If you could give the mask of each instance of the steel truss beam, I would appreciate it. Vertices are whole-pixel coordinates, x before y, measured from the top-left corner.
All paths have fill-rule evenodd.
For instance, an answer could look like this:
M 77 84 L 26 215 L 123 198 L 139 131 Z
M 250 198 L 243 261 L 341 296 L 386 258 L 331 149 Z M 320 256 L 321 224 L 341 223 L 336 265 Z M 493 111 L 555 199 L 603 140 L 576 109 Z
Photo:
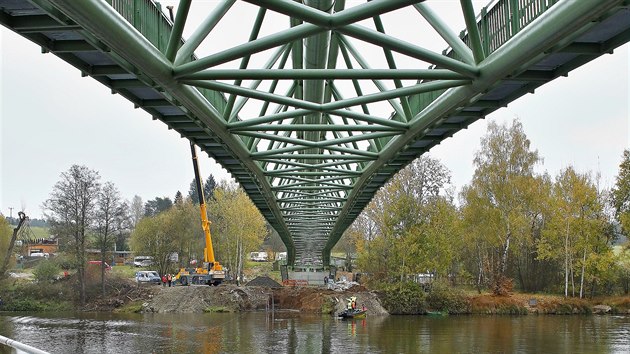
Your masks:
M 15 19 L 16 31 L 27 34 L 48 29 L 58 31 L 83 31 L 89 34 L 90 41 L 71 40 L 48 43 L 47 48 L 62 55 L 85 52 L 110 52 L 125 64 L 87 67 L 82 71 L 104 81 L 123 94 L 150 86 L 163 96 L 131 99 L 137 106 L 142 107 L 196 143 L 209 154 L 218 158 L 237 178 L 287 245 L 291 264 L 297 255 L 318 255 L 327 265 L 331 249 L 377 190 L 397 170 L 450 135 L 515 98 L 484 97 L 505 79 L 520 82 L 546 82 L 558 73 L 530 68 L 534 62 L 555 51 L 591 57 L 630 39 L 627 30 L 617 36 L 614 43 L 569 43 L 610 9 L 623 3 L 619 0 L 559 1 L 496 49 L 491 49 L 474 13 L 471 0 L 459 0 L 468 33 L 458 36 L 431 10 L 431 1 L 407 0 L 373 0 L 347 8 L 344 0 L 244 0 L 259 7 L 247 42 L 197 57 L 195 53 L 226 16 L 241 4 L 233 0 L 220 1 L 184 43 L 182 37 L 194 1 L 181 0 L 165 46 L 161 51 L 105 2 L 96 0 L 39 0 L 59 21 L 42 15 Z M 440 54 L 387 33 L 386 18 L 390 12 L 403 9 L 425 20 L 453 50 Z M 271 33 L 262 31 L 271 15 L 285 17 L 287 28 Z M 380 48 L 382 68 L 358 49 L 366 43 Z M 396 60 L 405 55 L 419 66 L 401 69 Z M 264 64 L 252 68 L 253 56 L 266 56 Z M 128 74 L 134 77 L 114 81 L 110 76 Z M 499 0 L 500 4 L 519 5 L 517 1 Z M 237 61 L 231 68 L 217 66 Z M 177 110 L 165 115 L 165 109 Z

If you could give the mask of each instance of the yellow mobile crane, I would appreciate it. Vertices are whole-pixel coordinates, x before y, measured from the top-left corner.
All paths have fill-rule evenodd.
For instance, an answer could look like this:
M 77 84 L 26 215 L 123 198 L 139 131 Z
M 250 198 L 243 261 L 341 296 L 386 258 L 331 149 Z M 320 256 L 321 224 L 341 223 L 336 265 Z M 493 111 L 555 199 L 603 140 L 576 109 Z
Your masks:
M 198 284 L 204 284 L 218 286 L 225 278 L 225 272 L 219 262 L 215 260 L 210 231 L 210 222 L 207 217 L 205 201 L 198 165 L 198 161 L 195 146 L 191 141 L 191 150 L 196 184 L 199 200 L 202 225 L 205 237 L 204 259 L 203 266 L 196 268 L 181 268 L 175 278 L 175 282 L 183 285 Z

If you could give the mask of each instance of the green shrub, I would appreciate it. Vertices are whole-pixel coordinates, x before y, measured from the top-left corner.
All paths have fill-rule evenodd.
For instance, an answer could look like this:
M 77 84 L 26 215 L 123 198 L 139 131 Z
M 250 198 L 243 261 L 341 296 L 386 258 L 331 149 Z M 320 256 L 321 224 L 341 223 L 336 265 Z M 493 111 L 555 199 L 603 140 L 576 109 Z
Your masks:
M 54 258 L 56 263 L 57 263 L 62 270 L 68 270 L 75 269 L 76 267 L 76 262 L 73 257 L 64 252 Z
M 408 282 L 404 283 L 398 283 L 386 285 L 380 292 L 380 296 L 383 307 L 391 314 L 421 314 L 426 313 L 425 293 L 419 284 L 412 282 Z
M 5 311 L 29 311 L 34 312 L 57 311 L 67 311 L 73 308 L 70 302 L 51 300 L 47 301 L 43 300 L 39 300 L 27 297 L 16 299 L 17 298 L 8 299 L 3 305 L 0 310 Z
M 323 314 L 334 314 L 336 305 L 334 300 L 330 297 L 327 298 L 326 297 L 322 303 L 321 312 Z
M 5 303 L 2 308 L 3 311 L 32 311 L 36 312 L 45 310 L 43 306 L 39 301 L 28 298 L 22 298 L 20 299 L 10 300 Z
M 571 305 L 566 303 L 562 303 L 557 306 L 555 310 L 555 314 L 560 315 L 568 315 L 573 314 L 573 309 Z
M 445 282 L 437 281 L 432 284 L 431 289 L 426 298 L 427 304 L 430 309 L 442 312 L 447 312 L 450 314 L 463 314 L 470 313 L 470 304 L 466 295 L 461 291 L 450 286 Z
M 60 272 L 60 268 L 54 261 L 48 260 L 42 260 L 35 268 L 33 272 L 34 277 L 38 283 L 47 283 L 45 282 L 51 283 L 57 278 Z
M 59 281 L 54 283 L 24 283 L 2 292 L 2 298 L 6 300 L 9 299 L 28 299 L 41 300 L 44 302 L 55 301 L 64 302 L 73 300 L 73 295 L 75 291 L 72 287 L 72 283 L 65 281 Z

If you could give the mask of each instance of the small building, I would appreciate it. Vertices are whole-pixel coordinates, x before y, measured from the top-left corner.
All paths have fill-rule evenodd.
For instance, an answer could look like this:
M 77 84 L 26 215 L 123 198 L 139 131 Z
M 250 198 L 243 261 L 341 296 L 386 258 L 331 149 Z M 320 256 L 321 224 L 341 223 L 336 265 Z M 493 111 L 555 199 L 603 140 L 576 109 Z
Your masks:
M 58 252 L 59 246 L 58 238 L 54 237 L 48 238 L 43 238 L 24 240 L 22 244 L 25 246 L 24 251 L 26 256 L 30 256 L 33 254 L 54 254 Z
M 111 260 L 111 266 L 116 265 L 133 264 L 133 255 L 131 251 L 108 251 L 106 259 L 109 263 Z M 101 260 L 101 249 L 86 249 L 88 260 Z

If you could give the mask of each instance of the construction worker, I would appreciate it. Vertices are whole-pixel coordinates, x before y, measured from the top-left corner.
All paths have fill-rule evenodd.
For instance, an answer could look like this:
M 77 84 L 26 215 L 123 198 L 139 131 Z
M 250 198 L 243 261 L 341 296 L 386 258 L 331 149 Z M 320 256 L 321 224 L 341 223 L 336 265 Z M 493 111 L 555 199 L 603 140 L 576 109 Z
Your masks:
M 348 299 L 347 298 L 348 302 L 347 308 L 348 310 L 352 310 L 356 309 L 356 296 L 355 298 L 354 296 Z

